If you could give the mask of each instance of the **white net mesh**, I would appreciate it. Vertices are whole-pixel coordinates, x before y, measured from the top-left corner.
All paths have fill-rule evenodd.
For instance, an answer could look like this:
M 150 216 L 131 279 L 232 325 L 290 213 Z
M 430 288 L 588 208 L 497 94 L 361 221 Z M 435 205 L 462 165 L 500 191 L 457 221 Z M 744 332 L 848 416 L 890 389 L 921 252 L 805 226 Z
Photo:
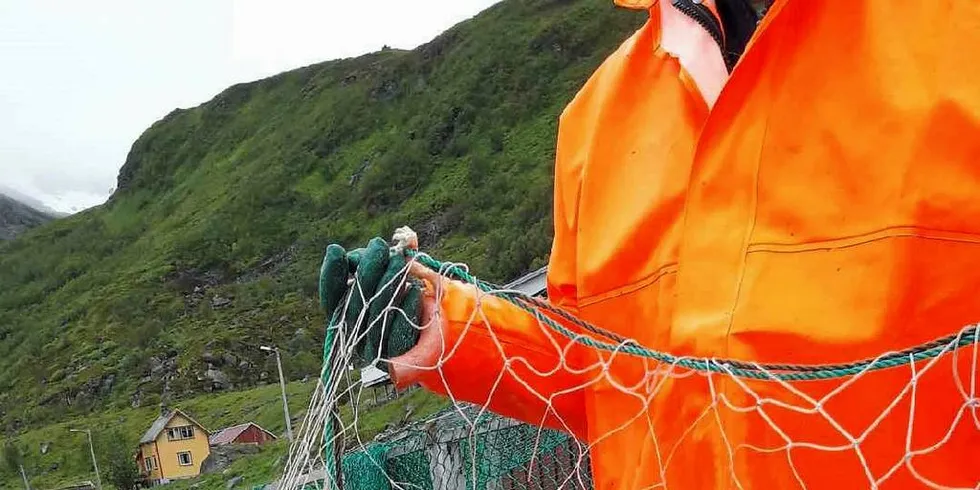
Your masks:
M 828 366 L 767 365 L 718 359 L 659 356 L 630 340 L 583 331 L 545 308 L 537 317 L 540 338 L 550 344 L 536 347 L 555 356 L 553 366 L 515 355 L 505 327 L 494 325 L 484 310 L 490 295 L 538 312 L 543 305 L 516 292 L 473 288 L 476 308 L 468 324 L 450 341 L 440 335 L 438 362 L 425 365 L 399 365 L 393 369 L 413 368 L 439 380 L 448 399 L 445 410 L 423 417 L 409 415 L 385 392 L 382 400 L 349 369 L 360 339 L 338 327 L 332 328 L 322 377 L 277 488 L 412 489 L 705 488 L 980 488 L 980 400 L 977 393 L 979 325 L 935 342 L 851 364 Z M 500 364 L 452 363 L 454 356 L 465 355 L 466 329 L 480 329 Z M 435 399 L 426 392 L 410 392 L 419 404 Z M 440 273 L 456 277 L 463 266 L 445 266 Z M 494 410 L 516 415 L 533 415 L 522 421 L 495 414 Z M 442 328 L 439 316 L 417 329 Z M 509 399 L 538 407 L 526 410 L 507 404 Z M 392 302 L 385 311 L 410 318 Z M 377 435 L 378 417 L 389 422 L 387 430 Z M 472 377 L 456 371 L 467 365 Z M 547 381 L 575 379 L 574 384 Z

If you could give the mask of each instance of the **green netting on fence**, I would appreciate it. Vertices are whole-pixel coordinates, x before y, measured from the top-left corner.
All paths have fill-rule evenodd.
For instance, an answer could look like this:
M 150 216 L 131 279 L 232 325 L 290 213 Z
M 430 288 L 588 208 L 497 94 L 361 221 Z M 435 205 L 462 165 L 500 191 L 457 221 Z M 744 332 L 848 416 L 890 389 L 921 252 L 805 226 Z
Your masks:
M 362 448 L 345 454 L 343 460 L 343 490 L 380 490 L 403 489 L 433 490 L 454 489 L 479 490 L 515 490 L 590 489 L 591 485 L 586 452 L 580 444 L 565 433 L 539 428 L 486 412 L 480 414 L 475 407 L 453 408 Z
M 466 489 L 471 490 L 488 490 L 492 488 L 535 489 L 574 488 L 578 476 L 574 472 L 579 463 L 578 452 L 572 453 L 577 444 L 564 434 L 549 430 L 541 431 L 535 427 L 523 423 L 477 435 L 475 445 L 468 439 L 459 440 L 460 449 L 466 463 L 472 463 L 471 467 L 464 467 L 466 478 Z M 476 449 L 471 453 L 471 447 Z
M 345 490 L 373 490 L 387 487 L 387 480 L 384 467 L 378 464 L 385 460 L 388 447 L 382 444 L 370 445 L 363 450 L 345 455 L 342 461 L 343 475 L 351 477 L 345 478 L 344 485 Z
M 409 488 L 427 490 L 433 490 L 434 488 L 430 471 L 430 462 L 424 448 L 420 447 L 419 449 L 386 459 L 385 464 L 389 476 L 394 482 L 396 488 Z M 359 478 L 355 475 L 350 475 L 349 478 Z

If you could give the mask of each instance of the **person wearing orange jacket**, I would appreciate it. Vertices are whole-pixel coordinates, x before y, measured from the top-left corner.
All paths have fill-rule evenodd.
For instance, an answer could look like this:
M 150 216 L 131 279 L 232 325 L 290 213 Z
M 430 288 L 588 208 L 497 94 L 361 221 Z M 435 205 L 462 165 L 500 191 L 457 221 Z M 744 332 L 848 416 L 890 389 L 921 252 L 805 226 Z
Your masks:
M 918 2 L 775 0 L 760 19 L 744 0 L 616 0 L 620 6 L 649 11 L 649 20 L 604 61 L 560 116 L 555 172 L 554 241 L 548 271 L 548 301 L 577 317 L 649 349 L 697 359 L 731 359 L 761 363 L 842 364 L 900 350 L 952 334 L 980 320 L 980 68 L 980 3 L 968 0 Z M 415 263 L 411 273 L 429 283 L 421 311 L 422 337 L 410 348 L 380 352 L 398 386 L 416 384 L 530 423 L 566 430 L 588 445 L 596 489 L 865 488 L 978 488 L 980 481 L 980 409 L 976 346 L 934 359 L 839 379 L 793 382 L 751 380 L 664 365 L 629 353 L 594 350 L 544 327 L 535 315 L 466 284 L 439 275 Z M 578 326 L 558 318 L 569 330 L 586 335 Z

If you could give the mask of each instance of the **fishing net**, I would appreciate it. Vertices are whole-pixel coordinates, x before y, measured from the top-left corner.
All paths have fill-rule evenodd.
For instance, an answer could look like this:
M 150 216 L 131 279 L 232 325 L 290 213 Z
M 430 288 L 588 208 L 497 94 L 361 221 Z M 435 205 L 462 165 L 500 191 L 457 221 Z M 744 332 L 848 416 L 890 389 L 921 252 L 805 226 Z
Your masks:
M 842 488 L 980 488 L 980 400 L 977 388 L 980 325 L 969 326 L 944 338 L 869 359 L 834 365 L 761 364 L 745 360 L 682 357 L 654 350 L 580 320 L 539 297 L 478 281 L 462 265 L 441 263 L 424 254 L 410 251 L 412 259 L 450 278 L 475 285 L 482 295 L 494 295 L 532 314 L 550 335 L 595 352 L 596 363 L 587 369 L 562 363 L 559 368 L 589 374 L 575 390 L 603 390 L 601 397 L 619 396 L 624 402 L 590 420 L 587 435 L 572 436 L 556 409 L 550 413 L 559 423 L 524 422 L 493 413 L 487 405 L 456 399 L 454 386 L 447 386 L 449 407 L 419 421 L 397 416 L 389 429 L 376 436 L 365 432 L 364 419 L 387 405 L 377 403 L 349 367 L 358 340 L 339 328 L 340 319 L 333 318 L 327 330 L 322 375 L 280 480 L 273 486 L 280 489 L 378 490 L 385 489 L 585 489 L 598 487 L 599 469 L 618 459 L 625 465 L 639 465 L 652 480 L 628 480 L 634 472 L 628 466 L 614 486 L 625 488 Z M 610 374 L 617 361 L 643 367 L 636 383 L 626 384 Z M 509 358 L 502 348 L 505 375 L 520 379 L 522 373 L 512 367 L 522 360 Z M 644 455 L 616 453 L 621 441 L 625 448 L 643 447 Z M 534 393 L 544 404 L 552 404 L 555 393 Z M 534 391 L 534 385 L 519 381 L 513 385 Z M 842 473 L 852 479 L 841 484 Z M 705 478 L 690 475 L 702 471 Z

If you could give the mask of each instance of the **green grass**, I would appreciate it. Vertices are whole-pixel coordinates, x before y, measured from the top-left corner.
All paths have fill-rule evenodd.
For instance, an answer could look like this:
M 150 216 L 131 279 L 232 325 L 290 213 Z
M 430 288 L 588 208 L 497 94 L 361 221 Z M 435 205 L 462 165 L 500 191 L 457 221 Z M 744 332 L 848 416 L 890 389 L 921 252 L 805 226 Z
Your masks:
M 211 431 L 246 421 L 251 421 L 256 423 L 277 435 L 282 435 L 285 430 L 285 425 L 280 394 L 279 384 L 271 384 L 248 390 L 198 397 L 179 404 L 184 410 Z M 287 384 L 287 398 L 289 402 L 291 418 L 300 420 L 305 413 L 316 383 L 313 379 L 305 383 L 295 382 Z
M 194 408 L 195 397 L 212 389 L 202 375 L 209 368 L 204 354 L 235 359 L 217 365 L 237 389 L 254 386 L 260 378 L 275 379 L 275 363 L 257 347 L 270 342 L 282 348 L 288 378 L 294 380 L 319 373 L 324 322 L 316 301 L 316 276 L 324 247 L 333 241 L 353 248 L 375 235 L 389 236 L 397 226 L 409 225 L 420 231 L 422 248 L 440 259 L 467 262 L 480 278 L 501 282 L 545 263 L 551 243 L 551 190 L 557 115 L 600 62 L 645 18 L 645 14 L 614 9 L 608 0 L 506 0 L 413 51 L 388 51 L 310 66 L 255 82 L 233 86 L 199 107 L 176 110 L 148 129 L 134 144 L 120 172 L 118 189 L 107 204 L 33 229 L 0 246 L 0 415 L 4 435 L 22 438 L 73 420 L 97 424 L 142 425 L 167 390 L 172 404 Z M 200 402 L 201 421 L 212 426 L 248 413 L 273 426 L 276 418 L 232 392 L 228 402 Z M 224 309 L 210 306 L 215 295 L 233 300 Z M 79 445 L 49 434 L 66 447 Z M 62 464 L 82 467 L 77 457 Z
M 136 450 L 136 443 L 160 412 L 155 406 L 145 408 L 108 410 L 23 432 L 12 439 L 25 455 L 25 467 L 35 488 L 45 488 L 94 478 L 84 434 L 70 433 L 68 428 L 86 428 L 92 430 L 95 450 L 99 455 L 108 444 L 123 444 Z M 176 406 L 212 431 L 249 421 L 255 422 L 277 435 L 283 435 L 285 426 L 278 383 L 242 391 L 208 395 L 187 399 Z M 287 385 L 287 397 L 293 417 L 297 418 L 305 412 L 316 383 L 312 381 L 306 383 L 294 382 Z M 0 488 L 19 487 L 19 475 L 0 467 Z M 122 441 L 110 439 L 113 430 L 117 430 L 123 437 Z M 41 454 L 41 443 L 50 443 L 48 453 Z M 6 441 L 0 440 L 0 448 Z
M 434 395 L 423 390 L 415 390 L 408 394 L 380 406 L 358 411 L 356 420 L 349 404 L 341 408 L 341 416 L 346 426 L 356 428 L 357 438 L 348 438 L 347 447 L 358 447 L 363 444 L 369 443 L 377 435 L 389 427 L 397 429 L 403 421 L 407 423 L 424 419 L 450 406 L 451 402 L 449 399 Z M 406 413 L 411 407 L 411 416 L 406 419 Z
M 247 456 L 235 461 L 225 470 L 218 473 L 203 475 L 198 478 L 173 482 L 166 487 L 169 490 L 182 490 L 192 488 L 203 490 L 225 490 L 227 482 L 236 477 L 243 477 L 236 488 L 247 489 L 274 481 L 280 476 L 283 467 L 288 457 L 288 444 L 283 440 L 262 446 L 259 453 Z
M 106 411 L 27 431 L 11 439 L 25 455 L 25 467 L 35 488 L 47 488 L 94 478 L 84 435 L 68 432 L 69 427 L 92 429 L 95 449 L 99 455 L 108 444 L 123 444 L 135 451 L 137 441 L 160 412 L 154 407 Z M 212 431 L 245 422 L 254 422 L 281 437 L 280 442 L 264 447 L 261 453 L 238 460 L 223 474 L 203 476 L 187 484 L 203 481 L 202 488 L 218 485 L 234 476 L 242 475 L 247 484 L 266 483 L 276 478 L 284 465 L 288 449 L 284 436 L 285 426 L 278 383 L 247 390 L 200 396 L 188 399 L 176 406 Z M 416 390 L 387 403 L 359 410 L 356 422 L 350 404 L 342 407 L 342 416 L 351 434 L 349 447 L 356 447 L 359 441 L 365 445 L 388 426 L 396 426 L 404 421 L 407 408 L 412 407 L 412 415 L 405 422 L 421 420 L 450 405 L 450 401 L 422 390 Z M 289 382 L 287 392 L 294 432 L 298 433 L 316 382 Z M 20 486 L 20 475 L 0 466 L 0 488 L 15 488 Z M 40 454 L 41 443 L 50 443 L 48 453 Z M 117 430 L 123 441 L 112 438 Z M 0 448 L 8 441 L 0 439 Z

